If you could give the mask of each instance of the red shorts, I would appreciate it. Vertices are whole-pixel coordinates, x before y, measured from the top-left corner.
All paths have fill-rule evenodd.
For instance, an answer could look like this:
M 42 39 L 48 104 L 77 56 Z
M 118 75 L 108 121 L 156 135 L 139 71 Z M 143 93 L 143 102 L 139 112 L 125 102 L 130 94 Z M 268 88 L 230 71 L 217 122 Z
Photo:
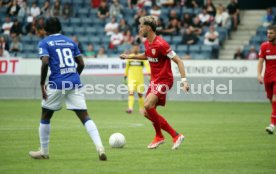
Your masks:
M 265 82 L 264 84 L 267 95 L 267 98 L 271 100 L 272 100 L 272 96 L 275 95 L 276 95 L 276 82 L 272 81 L 273 82 Z
M 166 95 L 169 90 L 170 90 L 173 85 L 174 84 L 170 82 L 168 83 L 162 83 L 154 84 L 150 84 L 149 88 L 148 88 L 146 96 L 148 96 L 148 94 L 152 93 L 158 97 L 158 101 L 156 105 L 158 105 L 165 106 L 166 102 Z

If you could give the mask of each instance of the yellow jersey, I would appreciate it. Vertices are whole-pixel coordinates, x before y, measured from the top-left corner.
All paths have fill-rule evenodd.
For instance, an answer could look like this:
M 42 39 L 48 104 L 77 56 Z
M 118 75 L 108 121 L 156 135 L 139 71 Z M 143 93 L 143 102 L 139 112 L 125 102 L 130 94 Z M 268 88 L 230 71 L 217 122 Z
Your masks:
M 149 64 L 147 60 L 139 60 L 127 59 L 125 71 L 125 76 L 127 76 L 128 80 L 128 81 L 133 80 L 135 80 L 139 82 L 143 82 L 144 80 L 143 68 L 145 67 L 148 73 L 150 74 L 150 68 Z M 135 54 L 131 54 L 131 56 L 133 55 Z

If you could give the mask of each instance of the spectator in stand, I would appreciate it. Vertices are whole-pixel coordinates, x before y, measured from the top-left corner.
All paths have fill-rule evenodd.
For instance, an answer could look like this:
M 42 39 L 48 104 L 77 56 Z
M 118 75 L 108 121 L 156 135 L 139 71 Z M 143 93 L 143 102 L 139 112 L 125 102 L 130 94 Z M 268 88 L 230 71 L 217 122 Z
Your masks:
M 181 30 L 180 23 L 176 18 L 174 19 L 172 19 L 169 24 L 167 28 L 161 32 L 164 34 L 167 35 L 176 35 L 180 34 L 180 28 Z
M 162 4 L 160 5 L 167 7 L 174 6 L 175 5 L 175 1 L 173 0 L 163 0 L 159 2 Z
M 116 22 L 116 18 L 114 17 L 112 17 L 111 20 L 111 22 L 110 22 L 105 25 L 105 29 L 106 35 L 110 36 L 114 34 L 115 32 L 115 30 L 117 30 L 119 26 L 120 25 Z
M 190 14 L 188 13 L 184 13 L 183 15 L 183 19 L 181 21 L 181 25 L 183 28 L 185 30 L 191 26 L 192 26 L 193 22 L 193 20 Z
M 159 35 L 163 34 L 163 30 L 165 29 L 165 25 L 162 18 L 158 18 L 157 23 L 156 34 Z
M 10 34 L 11 27 L 13 26 L 13 22 L 11 21 L 10 17 L 7 16 L 5 19 L 5 21 L 2 26 L 2 28 L 3 34 L 9 36 Z
M 41 14 L 46 17 L 50 17 L 51 13 L 51 5 L 49 0 L 45 0 L 45 1 L 42 8 L 41 9 Z
M 10 36 L 13 38 L 19 36 L 21 36 L 22 33 L 23 35 L 22 31 L 22 27 L 20 22 L 15 18 L 12 26 L 10 32 Z
M 46 33 L 44 29 L 44 25 L 45 21 L 44 17 L 41 17 L 37 19 L 36 30 L 36 35 L 41 38 L 43 38 L 46 34 Z
M 138 29 L 140 24 L 139 19 L 144 16 L 146 16 L 147 12 L 145 9 L 139 9 L 135 15 L 134 18 L 135 23 L 133 24 L 136 26 L 134 26 L 137 32 L 138 32 Z
M 236 1 L 237 0 L 231 0 L 229 5 L 227 6 L 228 12 L 232 19 L 233 29 L 236 30 L 237 30 L 239 19 L 239 14 L 240 12 L 238 4 Z
M 40 15 L 40 9 L 37 5 L 35 1 L 33 1 L 32 6 L 30 9 L 30 13 L 33 18 L 34 18 Z
M 17 57 L 18 53 L 20 53 L 22 51 L 23 47 L 22 43 L 18 41 L 20 40 L 19 39 L 18 37 L 14 37 L 12 40 L 10 47 L 10 54 L 15 57 Z
M 257 52 L 255 47 L 253 46 L 252 46 L 249 51 L 249 52 L 246 57 L 248 60 L 257 60 L 258 58 L 258 52 Z
M 190 8 L 197 8 L 199 6 L 197 1 L 195 0 L 185 0 L 185 7 Z
M 94 8 L 99 8 L 101 3 L 101 0 L 91 0 L 91 7 Z
M 127 24 L 126 20 L 122 18 L 121 20 L 120 18 L 119 27 L 119 31 L 123 33 L 126 31 L 131 30 L 130 26 Z
M 61 2 L 59 0 L 55 0 L 53 7 L 51 9 L 51 16 L 56 16 L 57 17 L 61 16 L 62 12 Z
M 240 60 L 245 58 L 243 53 L 240 48 L 237 48 L 237 49 L 234 55 L 234 59 L 236 60 Z
M 124 40 L 124 38 L 123 34 L 119 32 L 118 27 L 116 30 L 115 28 L 114 34 L 111 35 L 109 48 L 113 49 L 117 47 L 117 46 L 122 44 Z
M 132 45 L 132 44 L 134 41 L 134 37 L 132 35 L 130 30 L 128 30 L 124 32 L 123 39 L 123 44 L 125 44 Z
M 8 51 L 6 50 L 0 45 L 0 58 L 10 58 L 10 55 Z
M 22 4 L 21 8 L 19 10 L 17 17 L 19 22 L 22 24 L 25 22 L 25 18 L 27 17 L 28 11 L 28 7 L 25 1 L 23 1 Z
M 8 42 L 7 41 L 4 36 L 0 36 L 0 45 L 4 50 L 8 51 L 10 47 Z
M 198 16 L 196 16 L 193 21 L 192 25 L 190 27 L 191 31 L 197 35 L 197 36 L 201 35 L 202 31 L 202 29 L 203 25 L 202 25 L 200 20 Z
M 231 24 L 231 22 L 229 14 L 225 11 L 223 6 L 220 3 L 217 8 L 217 12 L 215 18 L 215 22 L 217 26 L 222 27 L 226 27 L 228 28 Z
M 204 40 L 204 44 L 207 45 L 219 45 L 219 33 L 216 31 L 214 26 L 212 24 L 209 28 L 209 31 L 205 33 Z
M 96 50 L 95 52 L 94 48 L 92 44 L 88 44 L 87 47 L 85 54 L 86 57 L 92 58 L 96 58 Z
M 128 0 L 128 7 L 131 9 L 136 9 L 137 8 L 137 4 L 139 0 Z
M 37 19 L 34 18 L 32 21 L 33 22 L 28 22 L 25 29 L 27 34 L 31 35 L 35 35 L 36 33 L 36 29 Z
M 267 12 L 262 18 L 262 24 L 265 28 L 266 27 L 272 24 L 273 23 L 274 15 L 273 14 L 271 6 L 270 8 L 267 8 Z
M 194 45 L 198 43 L 198 37 L 191 31 L 192 30 L 188 28 L 184 34 L 182 40 L 182 44 L 189 45 Z
M 62 16 L 65 18 L 63 19 L 67 19 L 73 16 L 73 9 L 69 3 L 65 3 L 62 10 Z
M 17 16 L 20 9 L 20 7 L 17 3 L 17 0 L 13 0 L 12 3 L 10 3 L 9 7 L 8 5 L 7 14 L 11 17 L 16 17 Z
M 212 0 L 207 0 L 207 1 L 204 7 L 202 8 L 205 8 L 208 14 L 212 16 L 214 18 L 216 15 L 216 8 L 213 3 Z
M 98 17 L 102 20 L 108 19 L 110 15 L 109 13 L 109 9 L 107 5 L 107 2 L 104 0 L 102 0 L 101 3 L 100 7 L 98 9 L 98 14 L 97 12 Z
M 117 0 L 113 0 L 113 2 L 110 7 L 109 13 L 111 17 L 115 17 L 115 18 L 119 19 L 123 18 L 122 12 L 123 8 L 119 1 Z
M 161 11 L 160 7 L 155 4 L 154 4 L 152 8 L 151 8 L 149 12 L 152 17 L 153 15 L 156 19 L 157 21 L 161 15 Z
M 207 26 L 209 26 L 210 25 L 211 17 L 207 12 L 207 9 L 205 8 L 203 8 L 202 11 L 198 16 L 202 25 Z
M 77 45 L 79 49 L 81 54 L 84 54 L 84 50 L 82 44 L 79 42 L 77 37 L 75 36 L 73 36 L 72 39 Z
M 180 21 L 180 16 L 178 15 L 176 10 L 171 10 L 170 13 L 169 17 L 169 21 L 176 19 L 177 19 L 179 23 Z
M 101 47 L 98 52 L 97 54 L 97 58 L 108 58 L 107 53 L 106 55 L 105 48 L 103 47 Z

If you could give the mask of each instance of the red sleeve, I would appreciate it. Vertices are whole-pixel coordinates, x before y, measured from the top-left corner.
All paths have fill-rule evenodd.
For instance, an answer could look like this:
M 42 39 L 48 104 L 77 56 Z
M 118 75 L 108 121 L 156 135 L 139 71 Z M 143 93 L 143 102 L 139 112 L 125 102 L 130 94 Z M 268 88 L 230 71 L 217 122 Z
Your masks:
M 265 50 L 266 52 L 265 45 L 264 43 L 263 43 L 260 48 L 258 55 L 259 55 L 259 58 L 266 58 L 266 54 L 265 56 L 266 53 Z
M 160 51 L 163 56 L 167 56 L 170 51 L 172 51 L 170 46 L 167 42 L 163 40 L 161 43 L 159 49 L 160 47 Z

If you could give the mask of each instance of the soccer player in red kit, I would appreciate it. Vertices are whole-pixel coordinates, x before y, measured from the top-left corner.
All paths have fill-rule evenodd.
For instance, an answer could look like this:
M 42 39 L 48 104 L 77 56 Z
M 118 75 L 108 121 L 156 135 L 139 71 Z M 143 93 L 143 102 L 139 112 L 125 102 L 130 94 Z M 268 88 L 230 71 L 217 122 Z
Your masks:
M 181 77 L 182 83 L 182 87 L 185 92 L 188 92 L 189 88 L 189 85 L 185 75 L 184 65 L 182 61 L 176 53 L 172 50 L 167 42 L 161 37 L 156 35 L 155 31 L 157 26 L 155 18 L 152 16 L 145 16 L 140 19 L 140 25 L 139 32 L 142 36 L 147 38 L 144 44 L 145 48 L 145 53 L 140 54 L 136 55 L 123 54 L 119 56 L 123 59 L 133 59 L 148 60 L 150 64 L 151 70 L 151 79 L 150 86 L 147 92 L 144 106 L 145 108 L 145 117 L 152 121 L 156 134 L 154 139 L 148 146 L 149 149 L 157 148 L 160 144 L 164 143 L 164 137 L 160 129 L 162 129 L 169 133 L 173 140 L 173 144 L 172 148 L 173 150 L 177 149 L 184 140 L 184 136 L 173 129 L 163 116 L 160 115 L 156 110 L 157 105 L 165 106 L 166 100 L 166 94 L 168 90 L 172 87 L 173 83 L 173 75 L 171 69 L 171 60 L 173 60 L 178 66 Z
M 269 134 L 273 134 L 275 128 L 276 120 L 276 26 L 269 26 L 267 30 L 267 35 L 268 41 L 262 43 L 259 53 L 258 72 L 258 80 L 260 84 L 264 84 L 267 95 L 267 97 L 270 101 L 272 105 L 271 122 L 270 124 L 267 128 L 266 126 L 266 130 Z M 263 65 L 264 61 L 266 66 L 265 71 L 264 78 L 262 77 L 262 73 Z

